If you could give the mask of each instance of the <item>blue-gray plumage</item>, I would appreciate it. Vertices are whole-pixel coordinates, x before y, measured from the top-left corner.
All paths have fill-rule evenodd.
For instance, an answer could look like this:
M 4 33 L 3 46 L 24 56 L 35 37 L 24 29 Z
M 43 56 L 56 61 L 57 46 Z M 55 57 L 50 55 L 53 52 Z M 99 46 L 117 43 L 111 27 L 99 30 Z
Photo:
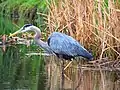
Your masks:
M 73 58 L 77 56 L 81 56 L 87 58 L 87 59 L 91 59 L 94 57 L 82 46 L 73 38 L 72 37 L 62 33 L 57 32 L 53 32 L 52 34 L 48 39 L 48 44 L 50 47 L 58 57 L 61 57 L 65 59 L 69 59 Z
M 62 33 L 58 32 L 53 32 L 49 37 L 47 42 L 42 42 L 44 41 L 40 40 L 41 36 L 41 32 L 39 28 L 35 26 L 30 24 L 28 24 L 24 25 L 18 32 L 17 30 L 17 34 L 19 32 L 34 31 L 36 33 L 34 39 L 37 44 L 44 49 L 50 53 L 54 53 L 55 54 L 60 58 L 62 58 L 70 60 L 75 57 L 80 56 L 81 56 L 90 60 L 93 58 L 92 54 L 87 51 L 82 45 L 77 42 L 79 41 L 77 41 L 73 38 L 72 37 Z

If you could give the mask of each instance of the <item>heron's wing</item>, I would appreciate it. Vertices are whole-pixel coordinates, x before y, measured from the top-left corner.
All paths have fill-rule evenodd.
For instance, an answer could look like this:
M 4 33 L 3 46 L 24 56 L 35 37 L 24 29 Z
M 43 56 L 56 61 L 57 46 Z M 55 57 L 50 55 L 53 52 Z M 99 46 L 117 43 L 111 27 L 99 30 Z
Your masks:
M 70 46 L 71 42 L 70 44 L 69 42 L 65 36 L 60 33 L 55 32 L 49 37 L 48 42 L 48 44 L 53 51 L 58 54 L 62 54 L 60 55 L 64 54 L 63 55 L 73 56 L 73 55 L 70 49 L 71 49 L 72 46 Z
M 82 56 L 87 58 L 86 55 L 88 56 L 88 54 L 90 58 L 90 53 L 82 46 L 74 39 L 71 37 L 62 33 L 56 32 L 54 32 L 48 39 L 48 44 L 53 51 L 58 54 L 72 56 Z

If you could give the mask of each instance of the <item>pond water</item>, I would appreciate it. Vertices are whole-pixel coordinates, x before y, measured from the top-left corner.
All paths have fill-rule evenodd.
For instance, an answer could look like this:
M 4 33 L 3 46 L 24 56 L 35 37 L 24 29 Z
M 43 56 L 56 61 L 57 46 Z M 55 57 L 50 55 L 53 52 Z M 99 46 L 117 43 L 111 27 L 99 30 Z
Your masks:
M 2 47 L 1 49 L 0 47 L 0 90 L 120 90 L 120 81 L 118 76 L 119 72 L 111 70 L 109 70 L 93 69 L 84 67 L 87 63 L 86 61 L 78 59 L 73 61 L 71 65 L 67 68 L 64 71 L 63 68 L 70 62 L 64 60 L 64 66 L 63 64 L 63 60 L 58 59 L 56 56 L 45 56 L 41 54 L 39 55 L 28 55 L 26 54 L 33 53 L 40 53 L 41 51 L 41 49 L 37 46 L 34 44 L 31 45 L 27 47 L 26 45 L 12 45 L 8 47 L 7 46 L 4 52 Z M 11 26 L 13 25 L 11 21 L 3 18 L 1 18 L 1 22 L 0 33 L 1 35 L 5 34 L 9 34 L 9 33 L 14 31 L 18 29 Z M 10 27 L 7 26 L 9 25 Z

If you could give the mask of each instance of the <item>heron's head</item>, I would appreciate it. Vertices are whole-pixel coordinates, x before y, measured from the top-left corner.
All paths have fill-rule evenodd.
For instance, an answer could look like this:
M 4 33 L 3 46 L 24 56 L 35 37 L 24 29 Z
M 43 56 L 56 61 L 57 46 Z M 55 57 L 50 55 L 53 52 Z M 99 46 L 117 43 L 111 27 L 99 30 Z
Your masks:
M 40 32 L 39 28 L 31 24 L 25 24 L 24 26 L 17 31 L 12 34 L 10 34 L 10 37 L 15 35 L 19 33 L 23 33 L 29 31 L 39 31 Z
M 35 26 L 31 24 L 25 24 L 22 28 L 21 27 L 19 31 L 22 32 L 32 31 L 33 29 L 31 28 Z

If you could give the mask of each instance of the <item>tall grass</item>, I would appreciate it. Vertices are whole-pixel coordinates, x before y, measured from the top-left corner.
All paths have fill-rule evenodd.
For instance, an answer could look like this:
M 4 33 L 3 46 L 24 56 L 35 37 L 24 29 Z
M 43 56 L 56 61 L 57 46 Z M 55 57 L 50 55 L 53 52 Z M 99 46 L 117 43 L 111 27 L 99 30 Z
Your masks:
M 9 14 L 17 8 L 19 10 L 19 14 L 21 12 L 23 12 L 23 13 L 20 14 L 22 14 L 27 10 L 34 7 L 35 6 L 42 7 L 38 5 L 42 3 L 39 3 L 44 1 L 40 0 L 18 0 L 20 1 L 16 0 L 17 1 L 13 0 L 5 0 L 7 1 L 2 1 L 0 4 L 0 8 L 4 9 L 6 12 L 6 14 Z M 42 4 L 44 5 L 43 2 Z
M 101 59 L 104 57 L 108 57 L 113 60 L 118 59 L 120 54 L 119 51 L 119 44 L 120 42 L 119 37 L 120 39 L 119 30 L 119 22 L 120 24 L 119 15 L 119 11 L 120 13 L 119 6 L 120 2 L 117 0 L 116 1 L 106 0 L 101 1 L 99 0 L 86 0 L 82 1 L 78 0 L 50 0 L 43 1 L 39 0 L 23 0 L 17 1 L 5 0 L 7 1 L 3 1 L 0 5 L 1 10 L 4 11 L 5 9 L 6 13 L 6 14 L 11 13 L 12 10 L 17 10 L 20 15 L 21 19 L 23 17 L 25 17 L 25 15 L 29 15 L 30 11 L 36 7 L 37 7 L 37 16 L 35 19 L 35 21 L 39 27 L 39 23 L 42 27 L 42 31 L 43 31 L 48 34 L 53 33 L 51 32 L 57 31 L 65 33 L 75 38 L 76 39 L 90 51 L 92 52 L 95 58 L 93 59 Z M 43 29 L 44 24 L 44 20 L 47 25 L 48 28 Z M 30 23 L 32 22 L 32 18 L 30 17 L 29 17 L 27 22 Z M 46 17 L 44 18 L 42 17 L 43 14 Z M 48 12 L 47 13 L 47 8 L 48 8 Z M 44 36 L 46 36 L 45 33 Z M 2 24 L 1 27 L 3 26 Z
M 46 1 L 44 0 L 45 1 L 41 0 L 18 0 L 20 1 L 16 0 L 17 1 L 13 0 L 4 0 L 6 1 L 1 1 L 0 3 L 0 7 L 1 13 L 0 11 L 1 16 L 0 14 L 1 22 L 0 26 L 1 30 L 0 33 L 2 34 L 8 34 L 14 32 L 15 30 L 19 30 L 17 29 L 22 26 L 26 23 L 30 23 L 34 24 L 38 26 L 43 26 L 42 28 L 44 28 L 44 23 L 43 17 L 42 17 L 39 15 L 37 15 L 37 11 L 42 13 L 46 13 L 47 12 Z M 6 25 L 3 25 L 5 21 Z M 44 32 L 46 31 L 42 29 Z M 5 30 L 7 30 L 7 33 L 6 32 Z M 16 24 L 18 25 L 13 25 Z
M 118 1 L 105 0 L 101 1 L 101 0 L 61 0 L 51 0 L 51 2 L 50 2 L 47 0 L 49 12 L 47 18 L 47 23 L 49 31 L 49 33 L 51 33 L 55 31 L 63 32 L 68 34 L 75 38 L 83 45 L 91 51 L 95 57 L 94 59 L 101 59 L 104 57 L 109 57 L 109 59 L 113 60 L 118 59 L 120 54 L 119 52 L 120 42 L 119 37 L 120 39 L 119 31 L 120 33 L 119 24 L 120 23 L 119 16 L 119 12 L 120 12 L 119 8 L 120 2 L 117 0 Z

